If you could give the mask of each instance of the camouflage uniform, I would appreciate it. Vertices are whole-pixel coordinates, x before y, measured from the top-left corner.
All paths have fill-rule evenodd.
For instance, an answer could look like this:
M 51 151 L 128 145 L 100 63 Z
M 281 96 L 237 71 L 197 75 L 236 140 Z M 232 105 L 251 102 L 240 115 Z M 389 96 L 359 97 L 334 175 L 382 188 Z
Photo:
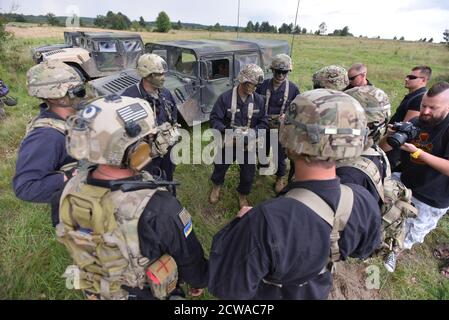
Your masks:
M 313 81 L 314 89 L 324 88 L 342 91 L 348 86 L 349 82 L 347 70 L 340 66 L 332 65 L 323 68 L 317 71 L 313 76 Z
M 74 289 L 82 289 L 88 297 L 107 299 L 155 299 L 155 292 L 147 286 L 154 280 L 148 270 L 154 261 L 164 263 L 161 258 L 169 254 L 176 263 L 180 279 L 197 288 L 205 287 L 208 279 L 208 269 L 203 250 L 193 230 L 192 219 L 187 210 L 162 186 L 148 184 L 156 183 L 151 175 L 144 171 L 137 175 L 116 180 L 105 174 L 106 178 L 97 178 L 105 166 L 82 171 L 67 183 L 61 198 L 60 213 L 60 223 L 57 227 L 58 240 L 65 245 L 75 263 L 80 275 L 80 284 Z M 121 169 L 124 175 L 132 175 L 126 169 L 140 170 L 153 158 L 158 156 L 151 144 L 157 133 L 153 111 L 145 100 L 127 97 L 113 100 L 107 97 L 96 100 L 68 122 L 67 148 L 71 156 L 79 160 L 85 160 L 93 164 L 105 165 Z M 183 293 L 176 282 L 172 287 L 178 287 L 177 294 Z M 157 265 L 158 270 L 164 270 L 166 264 Z M 130 190 L 122 189 L 130 185 Z M 143 188 L 140 183 L 147 183 Z
M 333 211 L 348 199 L 340 200 L 341 187 L 339 179 L 332 180 L 315 180 L 296 182 L 289 185 L 278 198 L 265 202 L 229 224 L 214 237 L 210 257 L 210 272 L 209 289 L 212 294 L 222 299 L 288 299 L 326 299 L 332 286 L 332 276 L 326 267 L 329 260 L 331 227 L 311 208 L 289 196 L 290 192 L 302 188 L 310 191 L 329 204 Z M 363 110 L 358 102 L 344 93 L 331 90 L 316 90 L 301 94 L 292 103 L 286 114 L 286 122 L 281 127 L 281 143 L 285 146 L 290 157 L 307 157 L 312 164 L 317 160 L 335 160 L 358 157 L 364 149 L 366 121 Z M 344 232 L 340 232 L 339 251 L 343 260 L 349 257 L 365 258 L 370 255 L 380 242 L 380 214 L 377 204 L 367 191 L 354 185 L 350 185 L 354 199 L 352 209 Z
M 64 185 L 64 175 L 61 170 L 65 166 L 76 161 L 67 154 L 65 140 L 65 120 L 50 109 L 47 104 L 43 102 L 40 106 L 40 114 L 29 123 L 26 135 L 19 148 L 15 175 L 13 179 L 13 186 L 16 196 L 22 200 L 39 203 L 51 203 L 53 224 L 57 224 L 57 214 L 59 195 Z M 27 82 L 29 95 L 43 99 L 56 99 L 65 97 L 72 88 L 82 84 L 82 80 L 76 71 L 62 62 L 55 61 L 42 63 L 31 68 L 27 74 Z M 70 176 L 70 171 L 65 174 Z

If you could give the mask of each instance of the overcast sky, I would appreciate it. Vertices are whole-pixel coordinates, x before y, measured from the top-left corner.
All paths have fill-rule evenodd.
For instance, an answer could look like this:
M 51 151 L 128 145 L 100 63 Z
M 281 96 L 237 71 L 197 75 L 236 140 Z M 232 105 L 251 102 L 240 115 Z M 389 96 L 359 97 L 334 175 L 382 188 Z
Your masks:
M 308 0 L 301 0 L 298 25 L 310 29 L 317 30 L 320 23 L 325 22 L 328 28 L 328 32 L 348 26 L 350 32 L 357 36 L 362 36 L 389 38 L 404 36 L 408 40 L 429 39 L 433 37 L 436 42 L 442 41 L 444 29 L 449 29 L 449 0 Z M 13 2 L 18 5 L 17 13 L 30 14 L 36 15 L 51 12 L 58 16 L 65 15 L 72 11 L 74 5 L 79 11 L 79 15 L 85 17 L 95 17 L 99 14 L 105 15 L 107 11 L 121 12 L 132 19 L 138 19 L 141 15 L 148 21 L 154 21 L 160 11 L 165 11 L 173 22 L 179 21 L 212 25 L 218 22 L 222 25 L 237 25 L 238 0 L 139 0 L 135 1 L 117 0 L 49 0 L 40 1 L 26 0 L 0 0 L 0 12 L 8 12 Z M 273 25 L 279 26 L 283 23 L 294 23 L 297 5 L 297 0 L 240 0 L 241 5 L 240 16 L 240 25 L 245 27 L 249 20 L 256 22 L 268 21 Z

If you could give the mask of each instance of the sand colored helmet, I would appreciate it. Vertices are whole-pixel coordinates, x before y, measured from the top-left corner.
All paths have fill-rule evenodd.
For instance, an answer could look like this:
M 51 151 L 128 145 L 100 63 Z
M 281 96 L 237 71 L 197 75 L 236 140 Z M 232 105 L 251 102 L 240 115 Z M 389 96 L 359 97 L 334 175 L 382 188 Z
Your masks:
M 151 144 L 149 140 L 157 131 L 153 112 L 147 101 L 138 98 L 120 97 L 114 95 L 93 100 L 81 111 L 76 115 L 68 119 L 67 124 L 68 131 L 67 138 L 67 150 L 72 157 L 78 160 L 86 160 L 93 163 L 125 167 L 140 170 L 151 161 Z
M 346 69 L 340 66 L 332 65 L 331 66 L 327 66 L 317 71 L 313 76 L 312 82 L 313 80 L 314 89 L 322 88 L 343 91 L 349 84 L 348 73 Z
M 290 158 L 295 159 L 300 156 L 304 156 L 312 160 L 336 160 L 351 159 L 360 156 L 367 141 L 366 117 L 364 111 L 359 102 L 350 96 L 339 91 L 327 89 L 318 89 L 299 94 L 291 104 L 286 114 L 286 118 L 280 129 L 280 141 L 286 149 Z
M 244 66 L 240 72 L 237 78 L 240 84 L 246 83 L 249 82 L 256 85 L 263 83 L 264 79 L 264 74 L 263 70 L 257 65 L 255 64 L 249 64 L 245 66 Z
M 140 77 L 145 78 L 154 73 L 158 74 L 162 74 L 168 72 L 168 68 L 167 64 L 164 59 L 159 56 L 155 54 L 143 54 L 139 59 L 137 65 L 137 69 Z
M 73 68 L 62 62 L 57 60 L 55 61 L 46 61 L 35 66 L 28 70 L 27 75 L 27 86 L 29 95 L 35 97 L 43 99 L 57 99 L 65 97 L 70 90 L 79 87 L 84 87 L 83 82 L 79 74 Z
M 357 87 L 344 92 L 356 99 L 364 109 L 366 114 L 368 124 L 370 128 L 370 136 L 375 136 L 378 138 L 385 133 L 387 124 L 389 121 L 391 114 L 391 107 L 389 99 L 386 93 L 382 90 L 370 85 Z
M 292 60 L 288 55 L 284 54 L 279 54 L 275 56 L 272 61 L 271 68 L 272 70 L 291 71 L 292 71 Z

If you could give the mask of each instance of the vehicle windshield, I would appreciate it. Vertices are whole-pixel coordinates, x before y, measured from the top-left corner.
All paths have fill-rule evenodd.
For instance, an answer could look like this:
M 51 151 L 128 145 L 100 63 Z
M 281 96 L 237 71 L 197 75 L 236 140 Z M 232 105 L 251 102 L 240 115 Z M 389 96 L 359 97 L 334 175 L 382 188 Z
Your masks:
M 117 49 L 117 45 L 116 41 L 100 41 L 96 43 L 98 44 L 98 50 L 99 52 L 110 53 L 114 53 L 118 51 Z
M 149 52 L 156 54 L 162 57 L 167 63 L 169 72 L 180 75 L 183 77 L 197 77 L 198 73 L 198 65 L 196 56 L 193 50 L 179 48 L 159 46 L 154 46 L 149 49 Z
M 142 46 L 140 41 L 136 39 L 129 39 L 127 40 L 122 40 L 122 42 L 125 52 L 138 52 L 142 50 Z

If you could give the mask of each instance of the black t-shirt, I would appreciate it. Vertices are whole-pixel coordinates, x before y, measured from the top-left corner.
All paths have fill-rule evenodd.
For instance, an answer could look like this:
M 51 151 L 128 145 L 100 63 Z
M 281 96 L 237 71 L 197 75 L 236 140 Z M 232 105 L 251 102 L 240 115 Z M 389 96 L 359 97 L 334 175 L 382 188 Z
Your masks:
M 427 88 L 424 87 L 406 95 L 393 116 L 390 121 L 390 124 L 403 121 L 408 111 L 420 111 L 421 104 L 423 96 L 427 92 Z
M 406 186 L 412 190 L 414 197 L 430 206 L 437 208 L 449 208 L 449 177 L 423 163 L 422 161 L 411 158 L 410 152 L 401 152 L 402 177 L 402 181 Z M 449 159 L 449 115 L 443 122 L 432 128 L 421 127 L 421 134 L 414 140 L 411 143 L 432 155 L 446 159 Z M 419 118 L 415 118 L 411 122 L 420 127 Z
M 329 259 L 331 226 L 305 205 L 293 199 L 281 196 L 276 199 L 270 200 L 258 206 L 246 214 L 243 218 L 234 220 L 223 229 L 214 237 L 210 255 L 209 271 L 210 269 L 209 289 L 211 293 L 222 299 L 256 300 L 275 299 L 326 299 L 332 286 L 332 276 L 329 271 L 319 275 Z M 354 205 L 351 215 L 339 241 L 339 245 L 343 261 L 347 257 L 366 258 L 380 245 L 380 213 L 378 205 L 367 191 L 355 185 L 349 185 L 354 193 Z M 303 188 L 313 191 L 330 205 L 335 211 L 340 198 L 340 179 L 324 181 L 293 182 L 283 192 L 287 192 L 294 188 Z M 282 288 L 265 284 L 263 279 L 283 284 Z

